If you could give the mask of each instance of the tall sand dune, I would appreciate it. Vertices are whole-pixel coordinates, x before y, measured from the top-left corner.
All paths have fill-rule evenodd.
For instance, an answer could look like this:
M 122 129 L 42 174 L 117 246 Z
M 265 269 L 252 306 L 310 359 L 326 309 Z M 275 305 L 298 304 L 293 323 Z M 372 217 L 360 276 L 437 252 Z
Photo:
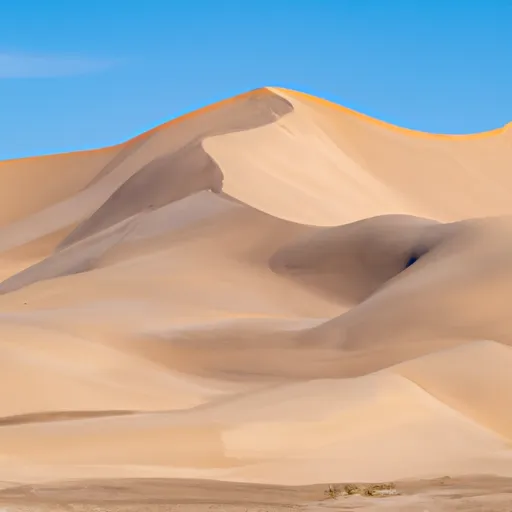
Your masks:
M 486 474 L 512 477 L 512 201 L 512 129 L 506 127 L 475 135 L 437 135 L 402 129 L 296 91 L 269 88 L 253 91 L 179 118 L 117 146 L 92 151 L 0 162 L 0 372 L 0 479 L 8 486 L 68 479 L 160 477 L 202 479 L 265 484 L 298 485 L 345 481 L 381 481 Z

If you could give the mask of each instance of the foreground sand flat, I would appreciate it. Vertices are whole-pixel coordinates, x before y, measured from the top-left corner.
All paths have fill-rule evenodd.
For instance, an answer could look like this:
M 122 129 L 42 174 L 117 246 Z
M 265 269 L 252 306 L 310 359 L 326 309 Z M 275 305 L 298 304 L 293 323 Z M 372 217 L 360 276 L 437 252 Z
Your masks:
M 512 470 L 512 318 L 510 311 L 512 292 L 512 128 L 466 136 L 423 134 L 388 125 L 311 96 L 288 90 L 268 88 L 253 91 L 172 121 L 119 146 L 92 151 L 0 162 L 0 466 L 4 500 L 37 501 L 23 485 L 55 489 L 55 503 L 65 506 L 66 489 L 54 482 L 102 479 L 93 492 L 121 481 L 122 493 L 141 492 L 150 507 L 148 486 L 173 479 L 201 479 L 194 492 L 206 485 L 236 493 L 241 484 L 324 487 L 333 482 L 421 481 L 446 475 L 462 480 L 461 503 L 480 505 L 468 489 L 485 485 L 487 495 L 507 493 Z M 285 503 L 268 501 L 275 509 L 342 510 L 343 502 L 296 501 L 291 494 Z M 401 495 L 383 500 L 394 510 L 417 510 Z M 427 484 L 417 492 L 433 500 L 438 487 Z M 164 483 L 179 492 L 179 482 Z M 227 500 L 228 511 L 239 505 Z
M 208 511 L 225 512 L 307 512 L 376 511 L 422 512 L 461 511 L 472 512 L 483 511 L 506 512 L 510 511 L 512 479 L 478 476 L 474 477 L 454 478 L 444 477 L 432 480 L 420 480 L 400 482 L 396 485 L 396 495 L 385 497 L 366 497 L 355 495 L 331 499 L 326 495 L 326 485 L 313 485 L 296 487 L 259 484 L 236 484 L 216 481 L 194 480 L 139 479 L 85 480 L 46 485 L 34 485 L 15 487 L 0 492 L 0 510 L 15 512 L 75 511 L 80 512 L 204 512 Z

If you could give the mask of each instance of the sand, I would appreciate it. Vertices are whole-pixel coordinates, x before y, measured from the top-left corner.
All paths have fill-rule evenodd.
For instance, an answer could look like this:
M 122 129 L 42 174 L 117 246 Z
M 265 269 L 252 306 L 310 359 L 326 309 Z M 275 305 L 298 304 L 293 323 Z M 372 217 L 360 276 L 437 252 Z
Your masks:
M 509 311 L 512 292 L 512 130 L 509 126 L 475 135 L 438 135 L 405 130 L 296 91 L 265 87 L 183 116 L 118 146 L 92 151 L 0 162 L 0 370 L 0 510 L 80 510 L 421 510 L 509 510 L 512 497 L 512 318 Z M 400 495 L 378 498 L 354 496 L 329 499 L 324 494 L 329 484 L 395 482 Z

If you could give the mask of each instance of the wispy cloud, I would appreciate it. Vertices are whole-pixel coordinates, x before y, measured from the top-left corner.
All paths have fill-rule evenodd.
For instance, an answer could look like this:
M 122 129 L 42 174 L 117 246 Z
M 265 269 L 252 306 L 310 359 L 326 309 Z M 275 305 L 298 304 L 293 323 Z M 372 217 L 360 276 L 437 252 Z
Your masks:
M 41 78 L 60 77 L 94 73 L 108 68 L 113 65 L 113 61 L 109 60 L 83 57 L 79 56 L 39 55 L 0 51 L 0 79 L 13 78 Z

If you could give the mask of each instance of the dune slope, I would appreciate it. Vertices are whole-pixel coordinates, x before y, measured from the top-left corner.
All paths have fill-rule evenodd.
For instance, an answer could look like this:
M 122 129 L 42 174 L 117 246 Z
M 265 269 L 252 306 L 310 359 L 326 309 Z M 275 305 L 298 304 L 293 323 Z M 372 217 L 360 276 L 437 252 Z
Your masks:
M 295 485 L 347 480 L 383 480 L 486 473 L 512 476 L 512 412 L 512 319 L 509 312 L 512 283 L 511 131 L 506 128 L 468 136 L 423 134 L 395 127 L 296 91 L 269 88 L 253 91 L 179 118 L 118 146 L 99 150 L 0 163 L 0 181 L 5 198 L 0 204 L 0 347 L 2 382 L 0 397 L 0 480 L 21 483 L 75 478 L 174 477 Z

